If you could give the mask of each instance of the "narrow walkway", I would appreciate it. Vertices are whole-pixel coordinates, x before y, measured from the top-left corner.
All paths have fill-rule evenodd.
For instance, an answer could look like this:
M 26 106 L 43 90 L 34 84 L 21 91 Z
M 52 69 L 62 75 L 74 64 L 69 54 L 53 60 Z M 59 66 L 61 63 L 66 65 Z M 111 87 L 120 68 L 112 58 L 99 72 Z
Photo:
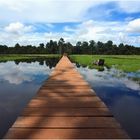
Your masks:
M 67 57 L 63 56 L 55 68 L 48 80 L 46 80 L 44 84 L 40 89 L 36 97 L 32 99 L 13 125 L 9 130 L 5 137 L 9 139 L 13 138 L 16 139 L 20 138 L 21 139 L 25 138 L 38 139 L 44 138 L 47 139 L 75 139 L 77 138 L 82 139 L 87 138 L 85 139 L 92 138 L 128 138 L 127 134 L 121 129 L 120 124 L 116 122 L 116 121 L 106 106 L 91 88 L 89 85 L 77 71 Z

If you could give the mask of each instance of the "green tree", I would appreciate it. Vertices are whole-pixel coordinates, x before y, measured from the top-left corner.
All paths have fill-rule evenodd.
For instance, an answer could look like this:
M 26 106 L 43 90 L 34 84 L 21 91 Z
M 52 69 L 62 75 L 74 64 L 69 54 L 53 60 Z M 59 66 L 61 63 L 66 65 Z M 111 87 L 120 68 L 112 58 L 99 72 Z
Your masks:
M 59 54 L 63 54 L 64 52 L 64 46 L 65 42 L 63 38 L 59 38 L 61 39 L 58 41 L 59 50 Z
M 21 47 L 19 43 L 16 43 L 14 47 L 14 53 L 17 54 L 21 54 Z
M 86 54 L 86 51 L 88 54 L 88 42 L 87 41 L 83 41 L 81 45 L 81 52 L 82 54 Z
M 73 47 L 71 43 L 70 42 L 66 42 L 68 43 L 65 43 L 65 53 L 70 54 L 72 53 Z
M 91 54 L 95 54 L 96 52 L 95 51 L 96 47 L 95 49 L 96 45 L 96 42 L 94 40 L 90 40 L 89 43 L 89 47 L 91 51 L 90 55 Z
M 78 41 L 76 44 L 74 53 L 75 52 L 77 54 L 81 54 L 81 45 L 82 45 L 81 41 Z
M 45 47 L 44 43 L 40 43 L 38 49 L 38 53 L 43 54 L 45 53 L 45 50 L 44 45 Z

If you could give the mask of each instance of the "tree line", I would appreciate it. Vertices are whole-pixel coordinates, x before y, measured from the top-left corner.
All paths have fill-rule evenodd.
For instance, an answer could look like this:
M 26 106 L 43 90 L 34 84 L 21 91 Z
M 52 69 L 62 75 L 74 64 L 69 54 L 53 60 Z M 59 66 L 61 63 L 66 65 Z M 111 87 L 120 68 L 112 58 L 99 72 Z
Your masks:
M 6 45 L 0 45 L 0 54 L 61 54 L 65 53 L 72 54 L 95 54 L 114 55 L 139 55 L 140 53 L 140 47 L 135 47 L 131 45 L 120 43 L 119 45 L 113 44 L 114 43 L 110 40 L 105 43 L 104 43 L 100 41 L 96 42 L 94 40 L 88 41 L 90 42 L 84 41 L 79 41 L 74 45 L 73 45 L 69 42 L 65 42 L 63 38 L 59 38 L 61 39 L 59 41 L 55 41 L 51 40 L 45 44 L 43 43 L 41 43 L 37 46 L 29 45 L 21 45 L 17 43 L 14 47 L 9 47 Z

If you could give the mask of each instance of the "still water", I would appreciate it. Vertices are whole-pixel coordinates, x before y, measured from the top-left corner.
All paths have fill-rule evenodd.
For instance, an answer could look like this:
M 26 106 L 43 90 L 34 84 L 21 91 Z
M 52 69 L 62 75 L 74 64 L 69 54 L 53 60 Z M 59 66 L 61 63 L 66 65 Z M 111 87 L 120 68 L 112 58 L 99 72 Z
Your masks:
M 37 61 L 33 60 L 19 60 L 15 61 L 1 62 L 0 65 L 0 138 L 2 138 L 7 131 L 10 126 L 11 126 L 25 106 L 36 93 L 42 84 L 44 80 L 46 80 L 49 76 L 54 67 L 58 61 L 58 59 L 54 58 L 52 59 L 45 59 L 47 60 L 38 59 Z
M 35 96 L 37 91 L 45 80 L 47 79 L 58 61 L 59 60 L 55 58 L 51 59 L 25 60 L 12 61 L 4 62 L 0 62 L 0 138 L 2 138 L 9 128 L 13 123 L 22 111 L 25 106 L 30 100 L 34 96 Z M 108 70 L 106 69 L 100 73 L 98 70 L 92 69 L 78 65 L 77 69 L 84 77 L 90 84 L 92 88 L 96 91 L 97 95 L 104 101 L 111 111 L 115 117 L 121 124 L 122 126 L 128 133 L 132 138 L 140 138 L 140 111 L 139 106 L 140 108 L 140 72 L 132 73 L 125 73 L 112 68 L 112 69 Z
M 91 86 L 97 94 L 105 103 L 108 106 L 112 113 L 121 125 L 126 131 L 130 137 L 135 138 L 140 138 L 140 72 L 130 73 L 125 73 L 122 71 L 117 70 L 113 68 L 109 70 L 105 69 L 105 70 L 101 72 L 97 70 L 93 69 L 90 69 L 87 67 L 84 68 L 80 66 L 80 67 L 76 69 L 83 75 L 85 80 L 88 81 Z

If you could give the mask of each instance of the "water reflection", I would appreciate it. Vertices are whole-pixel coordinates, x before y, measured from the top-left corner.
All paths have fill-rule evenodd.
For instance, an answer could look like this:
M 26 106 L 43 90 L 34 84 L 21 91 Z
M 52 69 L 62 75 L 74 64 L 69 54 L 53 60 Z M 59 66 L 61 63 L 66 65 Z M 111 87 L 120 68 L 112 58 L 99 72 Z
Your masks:
M 77 68 L 84 67 L 84 68 L 88 67 L 90 69 L 95 69 L 95 68 L 99 71 L 103 71 L 107 68 L 104 66 L 99 66 L 95 65 L 89 66 L 82 64 L 79 63 L 72 60 L 72 61 L 75 65 Z
M 50 68 L 50 69 L 54 67 L 56 67 L 54 66 L 58 63 L 59 59 L 57 58 L 46 58 L 40 57 L 42 58 L 36 58 L 28 59 L 24 59 L 14 60 L 15 64 L 19 65 L 17 64 L 25 62 L 27 63 L 38 62 L 39 62 L 39 65 L 44 65 L 44 64 Z
M 48 77 L 53 68 L 59 60 L 57 58 L 51 59 L 42 59 L 33 59 L 10 61 L 0 63 L 0 129 L 0 138 L 4 137 L 3 136 L 16 119 L 19 114 L 25 106 L 36 93 L 39 88 L 42 84 L 44 80 Z M 140 108 L 139 110 L 140 102 L 140 72 L 134 73 L 124 73 L 123 71 L 119 71 L 113 68 L 109 70 L 105 68 L 103 72 L 94 69 L 90 69 L 85 66 L 83 67 L 77 65 L 80 72 L 84 77 L 91 85 L 92 87 L 101 98 L 108 106 L 116 118 L 122 125 L 128 133 L 132 138 L 140 138 L 139 129 L 140 131 L 140 120 L 139 122 L 140 114 Z
M 44 59 L 36 60 L 20 60 L 3 62 L 0 63 L 0 138 L 2 138 L 7 131 L 8 129 L 13 123 L 19 115 L 19 114 L 25 106 L 36 93 L 39 88 L 42 84 L 45 79 L 47 79 L 54 66 L 55 66 L 58 61 L 58 59 L 54 58 L 56 59 L 48 59 L 42 60 Z
M 122 126 L 128 133 L 132 138 L 140 138 L 140 132 L 139 134 L 140 126 L 140 119 L 139 121 L 140 115 L 140 108 L 139 110 L 140 102 L 140 72 L 132 73 L 125 73 L 122 71 L 117 70 L 113 68 L 109 70 L 105 69 L 102 73 L 97 70 L 93 69 L 89 69 L 88 67 L 84 68 L 79 66 L 78 70 L 90 84 L 92 88 L 96 91 L 97 94 L 106 104 L 108 106 L 115 117 L 121 124 Z

